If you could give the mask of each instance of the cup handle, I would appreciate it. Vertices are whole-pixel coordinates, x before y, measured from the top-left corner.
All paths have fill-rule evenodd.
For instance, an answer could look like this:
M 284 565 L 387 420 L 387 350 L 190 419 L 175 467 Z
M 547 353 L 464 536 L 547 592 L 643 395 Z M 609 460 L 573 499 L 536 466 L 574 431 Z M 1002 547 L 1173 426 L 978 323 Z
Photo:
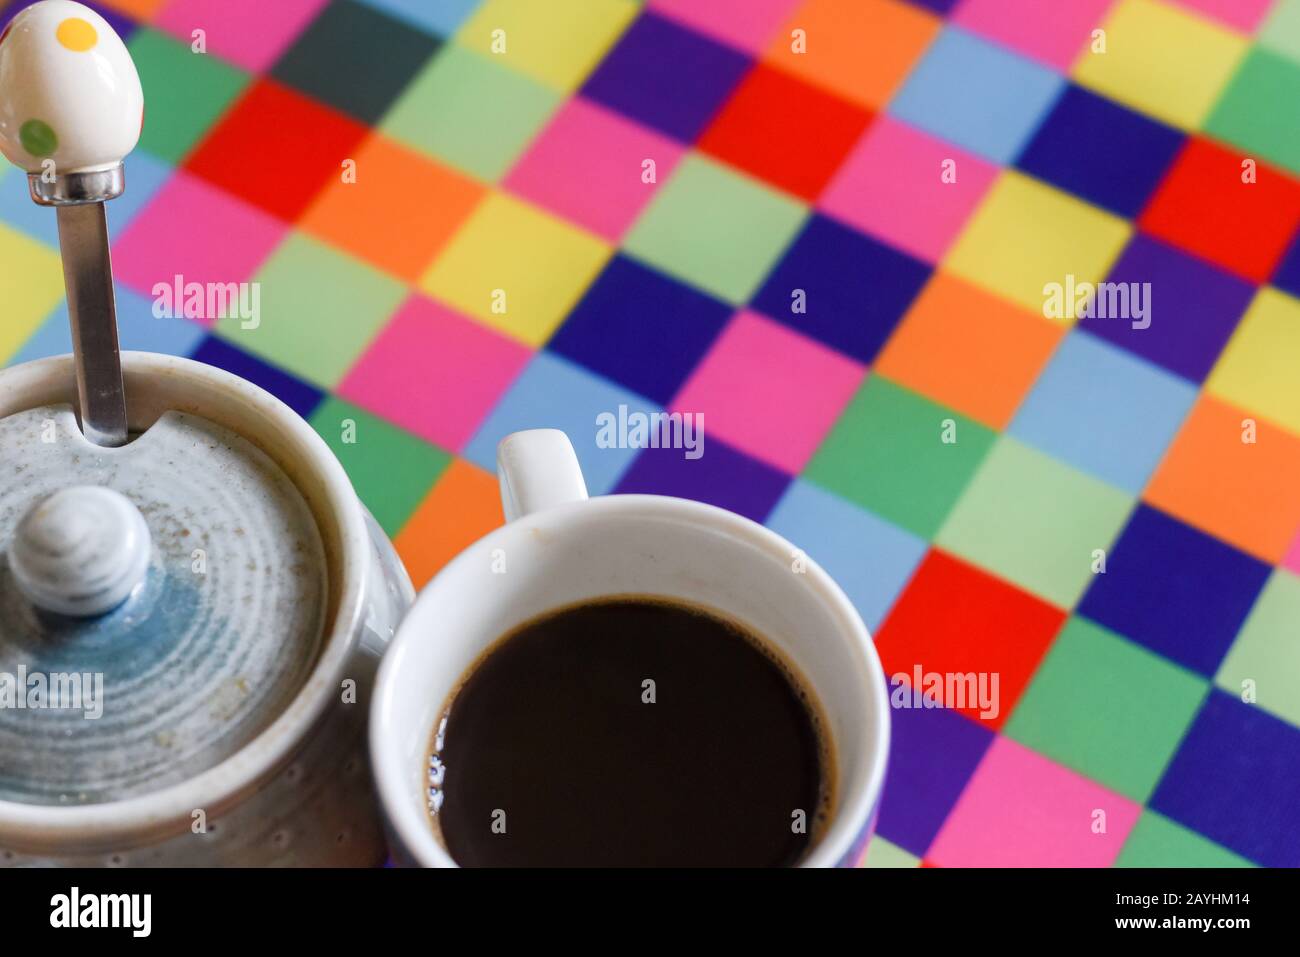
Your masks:
M 576 455 L 568 437 L 563 431 L 552 429 L 536 429 L 512 433 L 498 443 L 497 464 L 503 508 L 507 522 L 544 509 L 588 498 L 586 486 Z

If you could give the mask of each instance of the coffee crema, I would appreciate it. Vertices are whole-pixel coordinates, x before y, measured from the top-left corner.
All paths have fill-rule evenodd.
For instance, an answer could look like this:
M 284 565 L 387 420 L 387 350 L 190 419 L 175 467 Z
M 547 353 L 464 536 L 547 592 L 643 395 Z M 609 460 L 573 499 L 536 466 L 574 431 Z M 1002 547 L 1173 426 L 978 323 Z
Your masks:
M 787 866 L 799 863 L 821 836 L 835 797 L 834 756 L 820 706 L 797 672 L 770 644 L 738 624 L 693 606 L 653 597 L 621 596 L 572 605 L 537 617 L 499 638 L 469 669 L 447 704 L 428 753 L 428 806 L 434 829 L 454 860 L 462 866 Z

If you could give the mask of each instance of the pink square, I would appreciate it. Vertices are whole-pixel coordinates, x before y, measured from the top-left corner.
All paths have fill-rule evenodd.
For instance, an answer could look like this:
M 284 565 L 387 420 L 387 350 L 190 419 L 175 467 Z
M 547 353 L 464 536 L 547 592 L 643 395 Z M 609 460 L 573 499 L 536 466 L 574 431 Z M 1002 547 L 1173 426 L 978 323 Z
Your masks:
M 684 150 L 672 141 L 579 96 L 568 101 L 509 174 L 506 187 L 611 240 L 618 241 L 660 184 L 666 181 Z M 646 160 L 654 160 L 654 182 L 645 183 Z
M 1142 810 L 1140 806 L 1047 759 L 1001 735 L 991 745 L 929 849 L 926 859 L 944 867 L 1104 867 L 1112 864 Z
M 1300 575 L 1300 529 L 1298 529 L 1295 537 L 1287 554 L 1282 561 L 1282 566 Z
M 459 452 L 531 356 L 531 351 L 511 340 L 422 296 L 414 295 L 396 313 L 343 380 L 337 392 L 342 397 L 447 450 Z
M 272 216 L 182 170 L 177 170 L 114 243 L 112 253 L 116 278 L 142 293 L 152 295 L 155 284 L 164 283 L 173 286 L 178 275 L 184 283 L 235 283 L 248 281 L 286 234 L 288 227 Z M 216 317 L 205 317 L 196 321 L 210 326 Z
M 798 5 L 799 0 L 670 0 L 653 0 L 649 8 L 654 12 L 673 19 L 712 38 L 750 52 L 760 52 Z
M 1090 39 L 1092 31 L 1102 26 L 1102 21 L 1113 0 L 966 0 L 952 13 L 952 22 L 975 31 L 1063 71 L 1068 70 Z
M 250 0 L 172 0 L 154 21 L 154 25 L 190 43 L 194 29 L 205 30 L 208 51 L 251 71 L 261 72 L 269 68 L 330 0 L 275 0 L 271 2 L 254 2 Z
M 794 475 L 801 471 L 864 377 L 864 367 L 815 341 L 750 311 L 743 311 L 731 320 L 671 404 L 672 411 L 702 413 L 706 437 L 710 434 L 767 463 Z
M 857 144 L 817 203 L 828 213 L 932 263 L 939 261 L 997 174 L 997 166 L 917 130 L 889 116 L 881 115 Z
M 1173 0 L 1176 4 L 1213 19 L 1247 34 L 1253 34 L 1274 3 L 1274 0 Z

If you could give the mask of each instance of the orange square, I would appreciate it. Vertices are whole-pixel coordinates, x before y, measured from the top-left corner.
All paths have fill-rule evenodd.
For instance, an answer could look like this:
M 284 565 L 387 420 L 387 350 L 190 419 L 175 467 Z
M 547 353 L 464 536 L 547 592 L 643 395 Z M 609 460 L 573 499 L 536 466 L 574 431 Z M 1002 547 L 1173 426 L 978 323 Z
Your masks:
M 137 20 L 151 20 L 167 0 L 100 0 L 105 6 L 116 9 L 131 16 Z
M 886 104 L 920 55 L 939 31 L 941 23 L 934 15 L 898 0 L 804 0 L 766 50 L 764 59 L 809 81 L 820 84 L 856 102 L 877 109 Z M 796 52 L 797 39 L 804 40 L 804 52 Z
M 417 590 L 423 588 L 443 566 L 468 546 L 504 523 L 498 479 L 490 473 L 461 459 L 456 459 L 445 471 L 393 541 Z
M 1166 454 L 1143 496 L 1146 501 L 1268 562 L 1276 563 L 1284 556 L 1300 522 L 1300 438 L 1248 412 L 1203 394 Z M 1254 443 L 1243 442 L 1247 419 L 1254 420 Z
M 890 378 L 994 428 L 1004 429 L 1066 329 L 1013 303 L 982 290 L 950 274 L 937 272 L 914 302 L 876 362 L 875 369 Z
M 409 282 L 415 282 L 476 205 L 485 190 L 480 184 L 376 133 L 361 145 L 355 155 L 355 182 L 344 181 L 344 169 L 313 202 L 300 223 L 303 229 Z

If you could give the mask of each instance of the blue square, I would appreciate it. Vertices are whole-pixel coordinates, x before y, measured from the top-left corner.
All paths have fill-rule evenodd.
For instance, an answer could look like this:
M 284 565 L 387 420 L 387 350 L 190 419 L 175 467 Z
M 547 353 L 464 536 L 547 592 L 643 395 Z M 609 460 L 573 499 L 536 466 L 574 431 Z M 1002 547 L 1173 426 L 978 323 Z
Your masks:
M 26 174 L 5 161 L 0 167 L 0 221 L 27 235 L 53 248 L 58 249 L 58 238 L 56 213 L 54 209 L 37 205 L 30 197 Z
M 751 61 L 740 53 L 648 12 L 642 13 L 589 78 L 582 91 L 588 97 L 687 143 L 694 141 L 748 69 Z
M 628 468 L 638 451 L 634 448 L 602 448 L 597 443 L 599 428 L 597 417 L 606 412 L 618 417 L 620 405 L 626 406 L 629 413 L 663 411 L 650 401 L 557 356 L 541 352 L 536 354 L 501 399 L 462 451 L 464 458 L 492 472 L 496 472 L 496 451 L 499 441 L 512 432 L 537 428 L 557 428 L 567 434 L 576 451 L 590 494 L 607 494 Z
M 275 396 L 304 418 L 308 418 L 324 398 L 323 393 L 315 387 L 298 379 L 290 373 L 252 356 L 212 335 L 208 335 L 191 356 L 196 360 L 223 369 L 251 382 Z
M 957 801 L 993 739 L 994 732 L 948 708 L 896 708 L 891 708 L 891 742 L 878 828 L 880 835 L 918 857 L 923 857 Z M 911 702 L 910 685 L 894 681 L 889 688 L 902 687 Z
M 871 631 L 876 630 L 927 550 L 927 543 L 918 537 L 874 515 L 803 479 L 797 479 L 787 490 L 766 522 L 769 527 L 803 550 L 835 579 L 853 603 Z
M 1187 381 L 1121 349 L 1076 329 L 1067 336 L 1022 404 L 1008 432 L 1067 463 L 1135 495 L 1141 492 L 1199 392 Z
M 889 106 L 890 114 L 1001 164 L 1008 164 L 1020 152 L 1061 90 L 1064 81 L 1057 73 L 1006 49 L 950 25 L 936 39 Z
M 681 448 L 643 449 L 616 488 L 617 493 L 639 493 L 667 495 L 705 502 L 740 514 L 758 522 L 764 521 L 790 482 L 789 476 L 707 435 L 707 431 L 702 455 L 695 459 L 688 459 Z
M 1300 867 L 1300 772 L 1300 729 L 1218 689 L 1211 691 L 1149 803 L 1153 809 L 1266 867 Z
M 169 165 L 138 148 L 126 159 L 126 190 L 122 195 L 104 204 L 110 239 L 122 234 L 131 221 L 171 175 L 172 169 Z M 38 205 L 31 200 L 26 174 L 13 166 L 0 167 L 0 220 L 37 240 L 57 249 L 59 245 L 56 210 Z
M 1279 264 L 1271 284 L 1297 297 L 1300 297 L 1300 231 L 1297 231 L 1288 251 Z
M 1271 571 L 1270 566 L 1145 504 L 1139 505 L 1109 555 L 1105 573 L 1097 573 L 1078 610 L 1091 619 L 1204 676 L 1213 677 Z
M 116 286 L 116 306 L 120 349 L 151 352 L 185 357 L 192 353 L 207 334 L 202 326 L 183 318 L 158 318 L 153 315 L 151 299 L 120 284 Z M 17 363 L 50 356 L 71 353 L 72 347 L 68 310 L 65 300 L 54 310 L 11 361 Z
M 731 307 L 620 254 L 612 259 L 547 345 L 548 350 L 567 357 L 662 405 L 668 403 L 731 317 Z
M 1182 133 L 1121 106 L 1109 100 L 1071 84 L 1063 94 L 1015 165 L 1023 170 L 1130 219 L 1137 215 L 1161 180 L 1185 138 Z
M 922 262 L 822 215 L 812 216 L 753 300 L 753 304 L 759 311 L 864 363 L 872 361 L 930 275 L 930 268 Z M 805 312 L 794 312 L 797 290 L 802 290 Z
M 359 0 L 362 2 L 402 20 L 411 25 L 444 38 L 450 37 L 467 17 L 479 6 L 482 0 Z

